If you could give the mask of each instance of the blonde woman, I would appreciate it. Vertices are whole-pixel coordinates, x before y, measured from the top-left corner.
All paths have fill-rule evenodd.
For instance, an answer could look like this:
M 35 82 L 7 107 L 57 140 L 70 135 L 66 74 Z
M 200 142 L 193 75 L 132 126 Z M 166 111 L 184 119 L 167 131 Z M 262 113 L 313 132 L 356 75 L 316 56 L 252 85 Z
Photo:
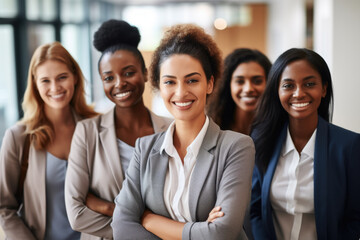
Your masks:
M 84 89 L 85 80 L 78 64 L 65 48 L 58 42 L 52 43 L 43 45 L 37 48 L 33 55 L 30 63 L 27 86 L 24 97 L 23 105 L 24 117 L 17 124 L 6 131 L 0 153 L 0 220 L 7 239 L 80 239 L 80 233 L 73 231 L 68 221 L 65 208 L 64 191 L 64 182 L 71 142 L 77 120 L 98 115 L 86 104 Z M 25 174 L 21 172 L 23 156 L 28 151 L 28 167 L 25 171 L 26 175 L 22 190 L 20 176 Z M 20 187 L 23 192 L 23 199 L 17 199 L 16 193 Z M 25 141 L 29 137 L 30 145 L 26 150 Z M 21 211 L 17 212 L 22 205 Z

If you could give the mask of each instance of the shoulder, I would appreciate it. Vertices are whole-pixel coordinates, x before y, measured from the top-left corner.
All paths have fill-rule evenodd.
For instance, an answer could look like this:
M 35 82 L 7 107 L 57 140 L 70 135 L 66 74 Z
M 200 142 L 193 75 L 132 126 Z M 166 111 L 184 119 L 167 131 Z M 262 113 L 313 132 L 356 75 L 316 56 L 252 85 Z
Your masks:
M 25 137 L 25 133 L 26 127 L 25 125 L 21 123 L 18 123 L 14 125 L 6 130 L 4 137 L 4 140 L 9 137 L 11 136 L 16 139 L 24 139 Z
M 18 123 L 11 127 L 6 130 L 2 141 L 1 151 L 10 151 L 11 148 L 15 151 L 21 151 L 26 136 L 25 132 L 26 128 L 24 124 Z
M 98 129 L 102 120 L 103 116 L 102 114 L 91 118 L 84 119 L 77 122 L 77 128 L 81 127 L 86 129 L 87 130 Z
M 149 110 L 152 121 L 154 125 L 154 131 L 156 132 L 160 132 L 165 131 L 168 127 L 173 121 L 173 119 L 167 117 L 161 116 L 158 115 L 154 113 L 150 110 Z
M 249 148 L 254 149 L 254 143 L 251 137 L 247 135 L 233 131 L 229 130 L 220 130 L 218 145 L 222 148 L 226 148 L 238 150 Z
M 333 154 L 337 153 L 345 157 L 345 155 L 349 155 L 350 158 L 351 157 L 356 157 L 354 156 L 350 156 L 351 155 L 358 155 L 360 158 L 360 134 L 341 127 L 335 125 L 330 123 L 328 123 L 328 144 L 330 151 L 334 153 Z
M 349 130 L 333 124 L 332 123 L 328 123 L 329 135 L 332 138 L 337 140 L 338 142 L 341 138 L 341 141 L 352 141 L 359 140 L 360 138 L 360 134 Z
M 162 143 L 163 136 L 165 135 L 165 132 L 161 132 L 141 137 L 137 139 L 137 144 L 140 147 L 144 148 L 148 146 L 154 146 L 156 149 L 158 146 L 159 150 Z

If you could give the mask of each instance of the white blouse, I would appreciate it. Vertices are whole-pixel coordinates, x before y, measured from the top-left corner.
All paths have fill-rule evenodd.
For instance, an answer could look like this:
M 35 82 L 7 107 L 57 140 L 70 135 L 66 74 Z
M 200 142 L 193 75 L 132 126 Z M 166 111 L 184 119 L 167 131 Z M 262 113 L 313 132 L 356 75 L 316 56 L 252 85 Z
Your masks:
M 165 134 L 164 141 L 160 149 L 160 153 L 164 151 L 169 155 L 169 164 L 166 176 L 164 190 L 164 199 L 165 205 L 172 219 L 181 222 L 188 222 L 192 221 L 189 206 L 189 194 L 190 182 L 193 170 L 195 166 L 197 156 L 207 130 L 208 128 L 209 120 L 206 116 L 206 120 L 202 128 L 194 140 L 187 148 L 187 152 L 184 158 L 184 165 L 182 162 L 176 149 L 173 144 L 173 134 L 175 125 L 174 122 L 171 124 Z
M 314 182 L 313 178 L 314 170 L 314 153 L 315 147 L 316 129 L 300 154 L 297 152 L 288 129 L 286 141 L 283 146 L 271 184 L 270 199 L 273 210 L 273 218 L 277 239 L 289 239 L 293 240 L 304 239 L 317 239 L 316 230 L 314 208 Z

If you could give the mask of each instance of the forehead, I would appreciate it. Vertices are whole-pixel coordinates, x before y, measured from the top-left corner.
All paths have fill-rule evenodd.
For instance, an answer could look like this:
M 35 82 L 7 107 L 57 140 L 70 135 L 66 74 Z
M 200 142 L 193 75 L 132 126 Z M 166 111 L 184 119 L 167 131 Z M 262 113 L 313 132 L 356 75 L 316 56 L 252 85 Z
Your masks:
M 260 75 L 264 75 L 265 77 L 265 72 L 262 66 L 258 63 L 254 61 L 249 61 L 251 62 L 244 62 L 239 64 L 235 69 L 233 73 L 233 75 L 240 75 L 249 74 L 254 75 L 252 74 Z
M 101 68 L 107 66 L 114 66 L 133 65 L 140 65 L 140 61 L 137 58 L 131 51 L 125 50 L 118 50 L 113 53 L 109 52 L 104 54 L 99 65 L 100 67 Z
M 288 64 L 284 69 L 281 76 L 282 80 L 284 78 L 301 78 L 309 76 L 321 77 L 318 71 L 306 60 L 300 59 L 302 60 L 297 60 Z
M 174 54 L 169 57 L 165 60 L 163 61 L 160 67 L 160 73 L 161 75 L 165 74 L 178 75 L 186 74 L 192 72 L 198 72 L 204 75 L 204 71 L 200 61 L 197 59 L 189 55 L 185 54 Z
M 36 67 L 35 72 L 36 77 L 39 77 L 51 75 L 55 75 L 66 72 L 70 72 L 70 71 L 67 65 L 64 63 L 60 61 L 56 60 L 46 60 L 46 61 L 42 63 Z

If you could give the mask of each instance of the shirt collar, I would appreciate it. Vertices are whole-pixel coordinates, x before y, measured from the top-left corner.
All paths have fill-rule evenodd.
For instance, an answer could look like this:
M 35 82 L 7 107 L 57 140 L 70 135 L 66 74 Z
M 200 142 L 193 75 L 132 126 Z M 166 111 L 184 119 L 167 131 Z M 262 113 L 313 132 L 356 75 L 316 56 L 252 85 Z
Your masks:
M 316 135 L 317 129 L 315 129 L 311 137 L 303 149 L 301 153 L 301 154 L 305 154 L 310 157 L 314 158 L 315 144 Z M 296 149 L 292 140 L 292 138 L 289 131 L 289 128 L 287 128 L 287 135 L 285 145 L 283 149 L 282 156 L 285 156 L 292 151 L 296 151 Z
M 187 154 L 190 153 L 195 157 L 197 157 L 197 155 L 201 146 L 206 133 L 210 122 L 208 116 L 206 116 L 206 119 L 204 124 L 202 128 L 196 137 L 193 141 L 187 148 Z M 160 148 L 160 153 L 161 153 L 165 150 L 166 153 L 171 156 L 174 156 L 174 151 L 176 151 L 173 144 L 173 134 L 175 125 L 175 121 L 173 121 L 168 128 L 165 134 L 163 143 L 162 144 Z

